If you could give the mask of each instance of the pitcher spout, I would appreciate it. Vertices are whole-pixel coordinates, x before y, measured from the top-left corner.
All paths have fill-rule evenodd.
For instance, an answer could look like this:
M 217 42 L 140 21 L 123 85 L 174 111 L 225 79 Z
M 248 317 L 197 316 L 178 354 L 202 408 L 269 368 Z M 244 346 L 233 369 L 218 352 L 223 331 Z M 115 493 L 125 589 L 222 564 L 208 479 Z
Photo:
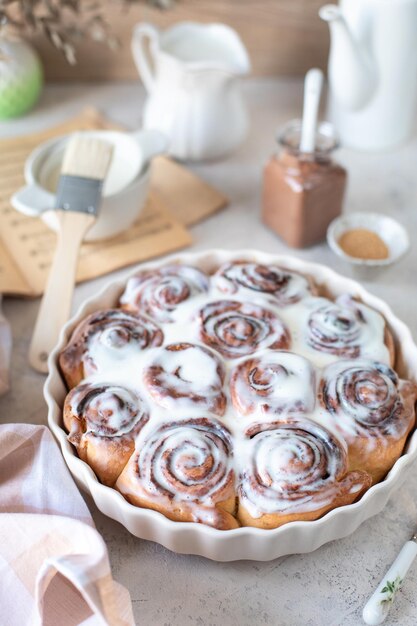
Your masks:
M 366 106 L 375 94 L 377 83 L 377 71 L 368 53 L 352 34 L 340 8 L 336 5 L 329 4 L 322 7 L 319 11 L 320 18 L 329 24 L 331 39 L 328 73 L 329 81 L 333 95 L 341 105 L 350 110 L 359 110 Z

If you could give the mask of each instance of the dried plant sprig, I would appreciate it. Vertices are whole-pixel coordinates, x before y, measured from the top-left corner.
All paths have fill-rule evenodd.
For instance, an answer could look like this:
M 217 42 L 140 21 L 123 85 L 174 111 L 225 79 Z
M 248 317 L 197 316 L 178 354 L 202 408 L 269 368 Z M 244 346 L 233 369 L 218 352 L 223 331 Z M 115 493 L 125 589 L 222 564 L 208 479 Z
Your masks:
M 54 47 L 63 53 L 69 64 L 76 64 L 76 47 L 84 39 L 88 39 L 105 44 L 112 49 L 116 49 L 119 45 L 118 39 L 112 34 L 110 26 L 103 14 L 102 3 L 97 0 L 88 2 L 84 0 L 0 0 L 0 27 L 23 33 L 40 33 L 47 37 Z M 150 5 L 161 10 L 170 8 L 175 0 L 118 0 L 119 4 L 125 7 L 142 4 Z

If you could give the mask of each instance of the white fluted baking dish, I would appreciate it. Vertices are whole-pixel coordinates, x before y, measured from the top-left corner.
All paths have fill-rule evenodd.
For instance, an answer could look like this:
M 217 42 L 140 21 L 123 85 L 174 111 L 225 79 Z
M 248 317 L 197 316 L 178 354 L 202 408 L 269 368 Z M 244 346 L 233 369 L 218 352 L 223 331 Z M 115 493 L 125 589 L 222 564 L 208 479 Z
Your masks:
M 362 522 L 382 510 L 394 490 L 398 488 L 405 476 L 407 469 L 417 457 L 417 431 L 413 432 L 402 455 L 396 462 L 384 481 L 370 488 L 358 502 L 334 509 L 318 520 L 305 522 L 292 522 L 273 530 L 266 530 L 249 527 L 223 531 L 201 524 L 171 521 L 160 513 L 131 505 L 115 490 L 99 483 L 90 467 L 78 457 L 72 445 L 68 442 L 62 419 L 62 406 L 67 391 L 58 368 L 58 355 L 66 344 L 73 329 L 86 315 L 100 309 L 115 305 L 126 284 L 126 279 L 112 282 L 97 295 L 87 300 L 63 329 L 59 341 L 49 360 L 50 373 L 45 384 L 45 396 L 48 406 L 48 419 L 49 425 L 59 443 L 68 466 L 78 484 L 91 494 L 98 508 L 105 514 L 118 521 L 137 537 L 158 542 L 169 549 L 180 553 L 201 555 L 219 561 L 228 561 L 241 559 L 270 560 L 287 554 L 309 552 L 332 540 L 344 537 L 356 530 Z M 279 265 L 311 275 L 319 285 L 323 285 L 335 296 L 344 293 L 350 293 L 380 312 L 385 318 L 395 338 L 398 355 L 396 369 L 402 377 L 417 381 L 417 348 L 408 329 L 383 301 L 370 294 L 356 282 L 341 276 L 321 265 L 309 263 L 290 257 L 267 254 L 249 250 L 230 252 L 215 250 L 201 253 L 178 254 L 162 260 L 141 265 L 140 269 L 153 269 L 169 263 L 176 262 L 194 265 L 206 270 L 214 269 L 223 263 L 239 259 L 254 260 L 259 263 Z

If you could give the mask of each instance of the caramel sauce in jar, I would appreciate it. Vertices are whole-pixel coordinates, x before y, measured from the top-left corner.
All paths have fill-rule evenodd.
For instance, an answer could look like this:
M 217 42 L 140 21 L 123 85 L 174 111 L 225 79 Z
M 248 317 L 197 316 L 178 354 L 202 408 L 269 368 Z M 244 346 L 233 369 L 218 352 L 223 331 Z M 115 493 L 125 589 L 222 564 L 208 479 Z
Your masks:
M 312 154 L 303 154 L 298 150 L 301 129 L 300 122 L 296 120 L 288 125 L 278 140 L 281 148 L 278 154 L 272 156 L 265 166 L 263 180 L 262 213 L 263 222 L 272 229 L 289 245 L 296 248 L 304 248 L 315 244 L 325 239 L 327 228 L 331 221 L 341 213 L 347 178 L 347 172 L 343 167 L 332 160 L 331 154 L 337 146 L 331 125 L 324 122 L 319 126 L 316 141 L 316 151 Z

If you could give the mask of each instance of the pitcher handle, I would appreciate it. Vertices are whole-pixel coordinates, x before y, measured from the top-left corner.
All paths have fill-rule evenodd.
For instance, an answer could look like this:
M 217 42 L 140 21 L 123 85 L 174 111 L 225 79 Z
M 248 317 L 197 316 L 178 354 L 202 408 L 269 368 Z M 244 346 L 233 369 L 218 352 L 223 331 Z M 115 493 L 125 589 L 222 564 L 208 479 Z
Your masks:
M 144 168 L 149 164 L 153 157 L 163 154 L 167 151 L 168 145 L 168 137 L 164 134 L 157 130 L 151 129 L 141 130 L 135 131 L 130 134 L 140 145 L 144 161 Z
M 152 91 L 155 84 L 155 63 L 156 51 L 159 38 L 159 32 L 156 27 L 149 23 L 144 22 L 136 25 L 133 32 L 131 48 L 135 64 L 139 72 L 145 87 L 149 93 Z M 144 44 L 147 38 L 149 41 L 149 53 L 148 55 Z M 152 65 L 149 61 L 149 55 L 152 60 Z

